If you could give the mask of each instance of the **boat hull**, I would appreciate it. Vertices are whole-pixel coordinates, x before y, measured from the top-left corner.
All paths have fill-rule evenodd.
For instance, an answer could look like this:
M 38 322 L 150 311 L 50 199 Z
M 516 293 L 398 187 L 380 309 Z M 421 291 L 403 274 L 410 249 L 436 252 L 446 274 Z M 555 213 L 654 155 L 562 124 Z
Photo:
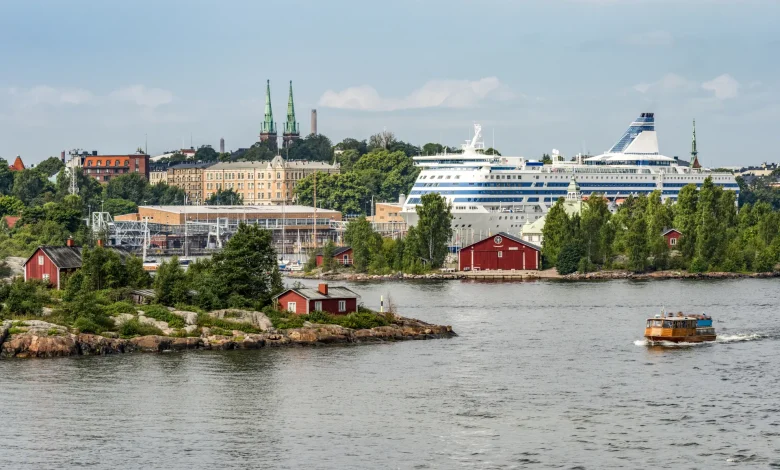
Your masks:
M 716 335 L 695 335 L 691 336 L 679 336 L 675 337 L 667 336 L 644 336 L 649 342 L 654 343 L 666 342 L 671 343 L 690 343 L 711 342 L 716 341 Z

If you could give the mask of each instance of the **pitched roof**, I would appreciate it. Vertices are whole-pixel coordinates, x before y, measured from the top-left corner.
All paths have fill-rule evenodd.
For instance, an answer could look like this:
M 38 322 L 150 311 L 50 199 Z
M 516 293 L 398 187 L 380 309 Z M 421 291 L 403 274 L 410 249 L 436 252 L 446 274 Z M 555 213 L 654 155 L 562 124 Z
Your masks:
M 82 247 L 56 246 L 41 246 L 39 247 L 56 266 L 61 269 L 76 269 L 82 266 Z M 106 249 L 116 252 L 123 259 L 132 253 L 127 248 L 121 247 L 106 247 Z M 24 262 L 25 266 L 30 260 L 34 253 Z
M 541 251 L 541 247 L 521 239 L 515 236 L 505 232 L 499 232 L 494 235 L 489 236 L 484 238 L 465 247 L 461 248 L 461 252 L 462 251 L 472 246 L 482 242 L 489 239 L 499 236 L 511 240 L 515 242 L 529 247 L 536 250 Z
M 273 297 L 275 299 L 288 292 L 293 291 L 305 298 L 309 300 L 346 299 L 359 298 L 360 296 L 353 291 L 345 287 L 328 287 L 328 295 L 324 295 L 319 292 L 317 288 L 296 288 L 288 289 Z
M 336 247 L 333 252 L 334 257 L 342 254 L 352 249 L 352 247 L 350 246 L 346 246 L 342 247 Z M 319 249 L 316 254 L 318 255 L 322 255 L 323 253 L 323 249 Z
M 25 169 L 25 166 L 20 156 L 17 156 L 14 161 L 12 165 L 9 165 L 9 170 L 14 171 L 21 171 Z
M 665 230 L 662 234 L 663 237 L 671 232 L 676 232 L 682 235 L 682 232 L 679 230 L 675 228 L 672 228 Z

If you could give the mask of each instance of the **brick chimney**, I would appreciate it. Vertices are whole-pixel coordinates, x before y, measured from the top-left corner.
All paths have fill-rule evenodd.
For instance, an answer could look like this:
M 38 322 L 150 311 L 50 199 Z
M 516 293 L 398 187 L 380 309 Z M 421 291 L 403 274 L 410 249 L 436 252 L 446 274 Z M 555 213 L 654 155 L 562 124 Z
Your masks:
M 75 245 L 75 243 L 72 237 L 69 237 L 66 242 L 66 246 L 70 247 L 74 247 Z
M 318 292 L 323 295 L 328 295 L 328 284 L 326 283 L 321 283 L 319 284 L 318 285 Z

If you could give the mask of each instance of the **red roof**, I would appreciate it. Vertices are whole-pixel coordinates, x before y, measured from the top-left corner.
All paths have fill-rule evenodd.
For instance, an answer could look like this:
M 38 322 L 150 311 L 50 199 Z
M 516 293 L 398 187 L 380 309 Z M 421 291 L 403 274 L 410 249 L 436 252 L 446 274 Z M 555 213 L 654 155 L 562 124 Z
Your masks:
M 25 166 L 20 156 L 17 156 L 13 163 L 14 164 L 9 166 L 9 170 L 14 171 L 21 171 L 25 169 Z
M 9 229 L 13 229 L 20 218 L 19 216 L 5 216 L 3 219 L 6 223 Z

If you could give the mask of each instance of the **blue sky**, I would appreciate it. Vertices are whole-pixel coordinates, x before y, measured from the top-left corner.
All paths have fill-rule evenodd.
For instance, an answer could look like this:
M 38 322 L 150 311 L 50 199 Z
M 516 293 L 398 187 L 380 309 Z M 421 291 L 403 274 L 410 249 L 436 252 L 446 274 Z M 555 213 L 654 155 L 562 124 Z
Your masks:
M 153 154 L 188 143 L 217 145 L 222 136 L 230 149 L 252 145 L 262 120 L 265 79 L 271 79 L 274 111 L 280 129 L 284 120 L 288 80 L 293 80 L 298 120 L 304 133 L 309 132 L 309 109 L 318 108 L 320 132 L 337 142 L 348 135 L 363 139 L 385 128 L 418 145 L 434 140 L 454 146 L 467 138 L 473 121 L 482 123 L 488 141 L 506 154 L 537 156 L 556 147 L 568 156 L 582 150 L 606 151 L 640 112 L 655 111 L 662 153 L 683 156 L 689 151 L 691 119 L 696 118 L 701 158 L 708 165 L 743 165 L 778 160 L 772 152 L 780 146 L 776 123 L 780 115 L 780 3 L 775 0 L 501 0 L 287 1 L 70 0 L 0 0 L 0 156 L 9 159 L 18 154 L 31 163 L 71 148 L 96 149 L 104 153 L 131 152 L 147 138 Z

